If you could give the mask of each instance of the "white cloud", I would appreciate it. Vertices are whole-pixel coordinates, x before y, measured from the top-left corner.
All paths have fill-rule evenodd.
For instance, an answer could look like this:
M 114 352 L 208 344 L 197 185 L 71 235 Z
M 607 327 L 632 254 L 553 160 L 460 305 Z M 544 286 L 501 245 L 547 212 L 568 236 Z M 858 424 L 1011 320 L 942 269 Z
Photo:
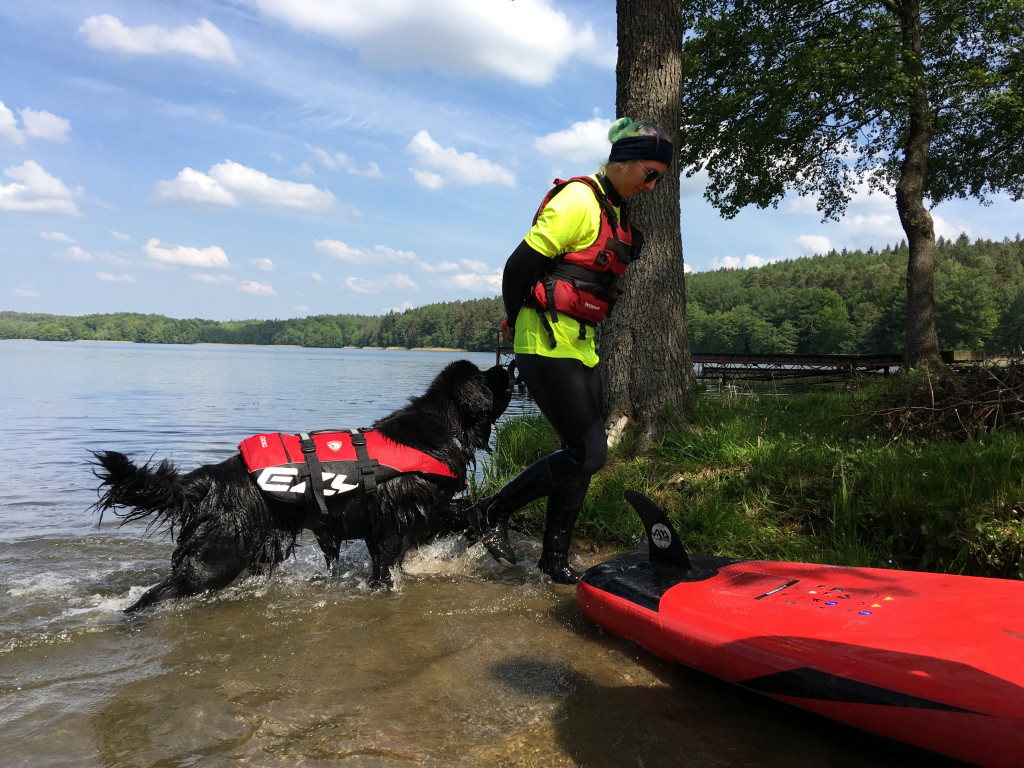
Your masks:
M 574 163 L 601 162 L 607 159 L 610 148 L 607 132 L 613 122 L 597 116 L 588 121 L 574 123 L 568 129 L 539 137 L 534 142 L 535 148 L 543 154 Z
M 119 274 L 114 274 L 102 272 L 97 272 L 96 275 L 99 280 L 109 282 L 120 282 L 131 283 L 135 282 L 135 278 L 133 275 L 125 273 Z
M 381 245 L 376 245 L 373 250 L 356 248 L 349 246 L 343 242 L 335 240 L 318 240 L 313 243 L 316 250 L 337 260 L 352 264 L 403 263 L 418 265 L 422 265 L 414 252 L 398 250 Z
M 393 289 L 418 289 L 416 283 L 403 273 L 396 273 L 373 280 L 368 280 L 355 277 L 349 277 L 345 279 L 345 286 L 350 290 L 357 293 L 374 294 Z
M 246 293 L 253 295 L 261 295 L 270 296 L 277 295 L 276 290 L 270 284 L 253 281 L 243 280 L 237 290 Z
M 461 260 L 458 267 L 464 271 L 445 278 L 445 283 L 461 290 L 478 292 L 501 293 L 502 272 L 501 268 L 494 269 L 481 262 L 473 260 Z
M 207 19 L 200 19 L 194 25 L 171 29 L 155 25 L 127 27 L 117 18 L 108 14 L 88 17 L 77 31 L 92 48 L 134 55 L 149 55 L 179 53 L 210 61 L 217 60 L 237 64 L 238 60 L 228 37 Z
M 748 254 L 741 259 L 737 257 L 729 256 L 713 259 L 711 265 L 711 270 L 716 270 L 722 268 L 737 269 L 741 268 L 744 269 L 763 266 L 770 263 L 773 263 L 779 259 L 764 259 L 753 254 Z
M 839 221 L 838 227 L 845 235 L 846 244 L 865 242 L 871 244 L 877 244 L 878 242 L 897 243 L 906 236 L 893 203 L 892 213 L 865 214 L 849 213 Z
M 342 152 L 330 153 L 321 148 L 307 144 L 306 148 L 315 155 L 322 165 L 330 170 L 343 170 L 350 174 L 372 178 L 381 178 L 382 174 L 376 162 L 370 162 L 365 170 L 360 170 L 355 160 Z
M 94 260 L 94 256 L 77 245 L 73 245 L 59 254 L 58 257 L 63 260 L 82 262 L 89 262 Z
M 308 313 L 309 307 L 305 305 L 293 305 L 293 311 L 301 313 Z
M 324 277 L 320 273 L 312 272 L 311 271 L 310 276 L 315 282 L 320 283 L 324 283 L 325 281 Z
M 328 36 L 355 50 L 372 66 L 390 70 L 427 68 L 446 75 L 503 77 L 537 87 L 553 80 L 559 68 L 573 57 L 580 57 L 610 69 L 615 63 L 614 41 L 598 42 L 589 23 L 578 28 L 548 0 L 487 1 L 479 0 L 433 0 L 429 2 L 398 0 L 376 3 L 334 2 L 296 2 L 292 0 L 253 0 L 266 15 L 283 21 L 297 29 Z
M 0 136 L 15 144 L 22 144 L 24 141 L 24 137 L 17 124 L 17 121 L 12 111 L 0 100 Z
M 437 190 L 449 182 L 464 185 L 501 185 L 514 188 L 516 179 L 515 174 L 509 170 L 482 158 L 471 152 L 461 153 L 450 147 L 443 147 L 430 137 L 426 130 L 421 130 L 413 138 L 407 148 L 417 159 L 421 166 L 426 166 L 429 170 L 409 168 L 416 182 L 427 189 Z
M 40 237 L 45 240 L 73 244 L 75 240 L 63 232 L 41 232 Z
M 962 234 L 966 234 L 971 238 L 973 235 L 973 230 L 968 226 L 960 226 L 953 224 L 933 211 L 932 210 L 933 226 L 936 238 L 943 237 L 949 240 L 955 240 Z M 905 233 L 904 231 L 901 239 L 905 239 Z
M 81 215 L 74 198 L 81 197 L 83 193 L 81 186 L 71 190 L 61 181 L 48 173 L 35 161 L 29 160 L 20 165 L 7 168 L 3 174 L 16 182 L 8 185 L 0 185 L 0 210 L 27 212 L 55 213 L 77 216 Z
M 13 112 L 0 100 L 0 136 L 19 146 L 24 144 L 26 138 L 36 138 L 58 142 L 66 142 L 71 128 L 70 122 L 66 119 L 47 111 L 39 111 L 29 108 L 19 109 L 23 127 L 19 127 Z
M 272 260 L 268 258 L 257 258 L 249 261 L 249 264 L 263 271 L 275 271 L 276 268 Z
M 158 239 L 152 237 L 142 248 L 143 253 L 156 262 L 163 264 L 178 264 L 196 267 L 232 267 L 225 253 L 219 246 L 212 246 L 203 249 L 178 245 L 162 245 Z
M 67 141 L 71 126 L 68 120 L 47 111 L 38 111 L 26 108 L 20 111 L 26 135 L 32 138 L 40 138 L 45 140 L 63 143 Z
M 156 183 L 151 199 L 157 202 L 172 202 L 206 204 L 233 207 L 254 205 L 266 207 L 324 211 L 334 208 L 338 201 L 329 190 L 321 190 L 311 184 L 275 179 L 264 173 L 232 161 L 228 160 L 211 167 L 206 174 L 187 167 L 172 181 L 162 180 Z
M 833 250 L 831 242 L 828 237 L 821 235 L 802 235 L 797 238 L 797 243 L 803 251 L 809 254 L 819 254 L 823 255 L 827 254 Z
M 209 284 L 226 284 L 233 285 L 238 282 L 232 276 L 222 274 L 216 275 L 205 273 L 193 273 L 188 277 L 194 281 Z
M 438 174 L 413 168 L 409 169 L 416 183 L 423 188 L 435 191 L 443 188 L 445 182 L 444 177 Z
M 13 290 L 13 294 L 20 297 L 33 298 L 39 297 L 40 293 L 31 285 L 20 285 Z
M 368 263 L 369 257 L 369 253 L 364 249 L 352 248 L 343 242 L 335 240 L 318 240 L 313 243 L 316 250 L 326 255 L 344 262 L 358 264 Z
M 97 260 L 109 265 L 119 267 L 134 266 L 138 262 L 122 252 L 99 252 L 95 254 Z
M 430 265 L 421 262 L 420 267 L 421 271 L 428 272 L 451 272 L 458 271 L 460 267 L 458 263 L 447 261 L 443 261 L 434 265 Z
M 131 240 L 131 236 L 126 234 L 121 233 L 116 231 L 111 231 L 110 235 L 115 239 L 122 242 L 127 242 Z

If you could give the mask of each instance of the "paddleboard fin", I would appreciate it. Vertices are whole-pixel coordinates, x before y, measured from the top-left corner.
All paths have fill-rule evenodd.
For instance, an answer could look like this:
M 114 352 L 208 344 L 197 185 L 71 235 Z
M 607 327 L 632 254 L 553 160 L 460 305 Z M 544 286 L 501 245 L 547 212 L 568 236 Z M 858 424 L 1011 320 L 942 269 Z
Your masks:
M 641 518 L 647 533 L 649 545 L 649 557 L 651 562 L 673 566 L 689 571 L 692 567 L 688 556 L 676 532 L 664 511 L 653 501 L 641 493 L 631 490 L 625 490 L 625 498 Z

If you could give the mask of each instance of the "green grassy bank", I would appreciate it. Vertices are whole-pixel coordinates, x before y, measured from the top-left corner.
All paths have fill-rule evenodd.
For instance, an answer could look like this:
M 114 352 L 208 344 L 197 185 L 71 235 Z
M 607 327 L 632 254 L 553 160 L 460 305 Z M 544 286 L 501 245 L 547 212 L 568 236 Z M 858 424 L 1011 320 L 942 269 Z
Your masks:
M 935 381 L 900 377 L 897 381 L 838 388 L 833 391 L 793 395 L 747 392 L 723 398 L 698 397 L 686 425 L 643 454 L 626 442 L 613 450 L 605 468 L 594 478 L 576 530 L 576 542 L 630 550 L 644 534 L 638 519 L 622 498 L 625 488 L 643 491 L 667 510 L 690 551 L 738 557 L 794 560 L 1024 579 L 1024 424 L 1019 391 L 1001 381 L 966 389 L 962 378 L 937 386 Z M 498 433 L 496 450 L 484 468 L 484 483 L 473 494 L 493 492 L 524 466 L 558 447 L 557 439 L 543 417 L 531 415 L 506 424 Z M 517 513 L 512 524 L 538 536 L 543 524 L 543 500 Z

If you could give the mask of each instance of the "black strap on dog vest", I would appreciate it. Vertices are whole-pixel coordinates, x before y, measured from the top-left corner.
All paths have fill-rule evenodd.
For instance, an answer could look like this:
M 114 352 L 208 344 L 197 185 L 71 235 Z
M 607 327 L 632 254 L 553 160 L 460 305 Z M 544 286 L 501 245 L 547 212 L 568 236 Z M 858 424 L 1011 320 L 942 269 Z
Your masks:
M 349 430 L 356 454 L 357 466 L 360 473 L 361 489 L 366 493 L 373 493 L 376 489 L 376 468 L 379 464 L 378 460 L 370 458 L 367 450 L 365 437 L 361 430 Z
M 328 521 L 328 514 L 324 494 L 322 466 L 317 455 L 315 443 L 310 434 L 300 433 L 300 445 L 303 453 L 306 466 L 304 474 L 308 473 L 305 497 L 305 506 L 309 512 L 313 512 L 310 496 L 315 502 L 319 511 L 319 515 L 316 519 L 316 527 L 325 526 Z
M 323 471 L 312 435 L 318 432 L 299 433 L 300 443 L 304 458 L 305 466 L 301 473 L 307 480 L 304 502 L 307 512 L 307 522 L 315 523 L 309 527 L 325 526 L 329 519 L 324 492 Z M 359 491 L 369 494 L 377 491 L 376 470 L 380 461 L 369 456 L 366 439 L 362 429 L 345 430 L 350 434 L 353 447 L 356 454 L 356 463 L 359 473 Z

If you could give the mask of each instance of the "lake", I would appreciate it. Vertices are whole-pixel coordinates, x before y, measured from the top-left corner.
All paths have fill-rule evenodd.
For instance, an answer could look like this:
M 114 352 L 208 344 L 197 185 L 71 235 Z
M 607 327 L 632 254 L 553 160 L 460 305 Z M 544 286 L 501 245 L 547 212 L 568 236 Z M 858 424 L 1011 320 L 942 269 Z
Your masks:
M 534 768 L 581 766 L 814 766 L 931 766 L 949 763 L 769 702 L 665 663 L 593 626 L 579 611 L 572 588 L 552 584 L 535 569 L 540 542 L 513 535 L 523 563 L 503 571 L 479 547 L 453 536 L 410 554 L 391 594 L 368 590 L 369 557 L 361 542 L 345 547 L 338 572 L 328 574 L 312 538 L 269 577 L 249 577 L 218 593 L 168 603 L 129 618 L 120 611 L 169 571 L 170 540 L 138 523 L 119 527 L 111 517 L 100 526 L 89 508 L 97 499 L 89 451 L 115 449 L 142 459 L 168 457 L 185 467 L 227 459 L 241 439 L 254 433 L 365 426 L 420 393 L 445 363 L 463 356 L 487 368 L 494 355 L 450 352 L 0 341 L 0 463 L 4 480 L 0 506 L 0 725 L 5 766 L 498 766 Z M 592 564 L 606 554 L 575 555 L 578 568 Z M 518 400 L 511 414 L 531 411 L 530 402 Z

